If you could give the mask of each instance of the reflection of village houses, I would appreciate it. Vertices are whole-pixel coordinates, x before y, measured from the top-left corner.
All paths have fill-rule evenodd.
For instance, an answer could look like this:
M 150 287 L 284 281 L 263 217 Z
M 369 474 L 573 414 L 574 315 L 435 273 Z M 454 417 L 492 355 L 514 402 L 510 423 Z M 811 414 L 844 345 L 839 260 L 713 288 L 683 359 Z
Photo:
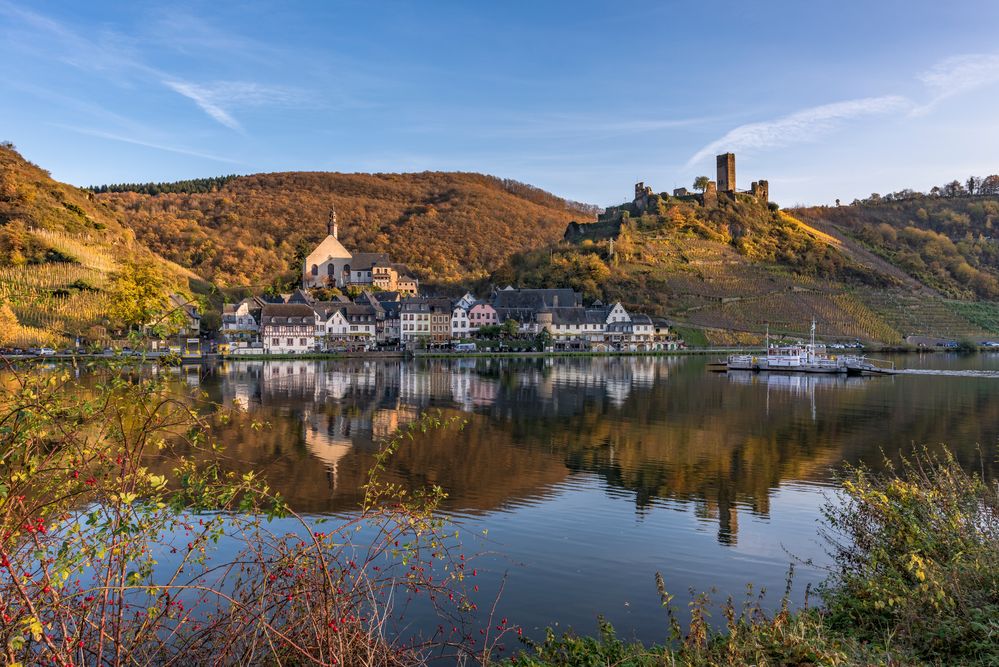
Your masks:
M 565 360 L 560 363 L 541 359 L 511 369 L 498 359 L 429 360 L 418 364 L 381 360 L 356 360 L 336 363 L 305 360 L 259 361 L 229 361 L 218 369 L 223 378 L 222 402 L 246 409 L 257 407 L 277 408 L 282 414 L 297 414 L 301 418 L 303 444 L 312 456 L 325 467 L 330 489 L 336 489 L 339 462 L 357 447 L 370 452 L 395 431 L 416 420 L 423 411 L 436 408 L 478 413 L 497 418 L 507 418 L 516 410 L 520 416 L 571 415 L 582 410 L 587 401 L 606 401 L 609 406 L 621 407 L 634 387 L 649 387 L 659 376 L 660 380 L 672 362 L 662 359 L 635 357 L 611 363 L 606 359 Z M 504 387 L 500 373 L 501 367 L 507 379 Z
M 261 430 L 260 466 L 283 466 L 286 493 L 310 508 L 354 507 L 372 457 L 387 437 L 428 411 L 441 410 L 444 418 L 457 417 L 465 429 L 429 434 L 405 445 L 390 472 L 398 482 L 441 483 L 451 495 L 449 503 L 458 510 L 491 510 L 501 503 L 545 495 L 574 474 L 590 478 L 632 498 L 638 515 L 678 502 L 715 531 L 721 544 L 736 545 L 741 515 L 767 516 L 772 492 L 785 478 L 804 479 L 842 457 L 839 447 L 822 440 L 822 430 L 802 428 L 827 401 L 836 401 L 842 392 L 826 390 L 824 377 L 806 385 L 784 378 L 717 376 L 696 368 L 696 391 L 676 392 L 677 385 L 690 387 L 690 364 L 679 358 L 638 357 L 617 358 L 521 359 L 469 358 L 410 361 L 356 359 L 333 362 L 308 360 L 267 361 L 229 360 L 215 369 L 222 403 L 243 405 L 254 419 L 272 420 L 283 427 L 279 439 L 271 439 Z M 254 455 L 242 431 L 236 441 L 249 465 Z M 787 449 L 778 444 L 789 437 L 800 445 Z M 765 417 L 770 400 L 776 409 Z

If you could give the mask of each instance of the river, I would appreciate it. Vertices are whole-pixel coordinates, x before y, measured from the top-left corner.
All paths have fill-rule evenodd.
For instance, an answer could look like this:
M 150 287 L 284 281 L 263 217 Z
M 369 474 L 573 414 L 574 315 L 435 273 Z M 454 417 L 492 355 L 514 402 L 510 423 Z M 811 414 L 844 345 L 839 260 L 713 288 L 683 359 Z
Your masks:
M 172 371 L 216 401 L 239 404 L 247 412 L 218 431 L 235 469 L 259 471 L 301 513 L 341 516 L 356 509 L 374 453 L 385 436 L 429 409 L 462 419 L 465 428 L 431 433 L 405 445 L 389 464 L 389 478 L 414 488 L 437 483 L 449 494 L 444 507 L 460 527 L 468 550 L 477 553 L 483 595 L 501 594 L 497 610 L 536 636 L 548 625 L 593 631 L 598 613 L 607 616 L 623 636 L 652 641 L 663 639 L 665 622 L 653 578 L 658 570 L 683 608 L 690 589 L 740 597 L 748 584 L 768 587 L 771 605 L 781 596 L 789 563 L 797 562 L 793 599 L 801 603 L 806 586 L 821 581 L 827 559 L 819 531 L 820 507 L 835 487 L 835 474 L 845 462 L 880 467 L 886 457 L 896 459 L 917 445 L 949 444 L 962 463 L 994 477 L 999 433 L 999 377 L 918 374 L 867 378 L 709 372 L 705 356 L 607 358 L 226 362 L 210 370 L 194 366 Z M 999 354 L 896 356 L 899 368 L 999 371 Z M 250 429 L 250 420 L 267 422 L 266 428 Z

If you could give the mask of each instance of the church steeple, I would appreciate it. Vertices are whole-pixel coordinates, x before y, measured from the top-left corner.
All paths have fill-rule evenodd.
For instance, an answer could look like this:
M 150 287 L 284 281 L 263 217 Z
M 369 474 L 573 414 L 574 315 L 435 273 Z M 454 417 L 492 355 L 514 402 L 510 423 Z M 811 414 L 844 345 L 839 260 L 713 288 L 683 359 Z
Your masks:
M 335 208 L 331 205 L 328 218 L 327 227 L 327 236 L 333 236 L 334 238 L 338 238 L 338 231 L 337 218 Z

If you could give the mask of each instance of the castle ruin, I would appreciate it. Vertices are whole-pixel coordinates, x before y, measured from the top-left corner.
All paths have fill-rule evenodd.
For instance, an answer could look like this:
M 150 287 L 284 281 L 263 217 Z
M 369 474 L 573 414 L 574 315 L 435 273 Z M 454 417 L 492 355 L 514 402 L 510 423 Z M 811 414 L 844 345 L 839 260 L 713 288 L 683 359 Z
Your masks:
M 754 197 L 762 203 L 769 203 L 769 186 L 767 180 L 752 181 L 750 193 Z
M 736 183 L 735 153 L 729 152 L 716 156 L 716 180 L 709 181 L 701 194 L 696 195 L 702 206 L 709 208 L 717 207 L 720 197 L 725 197 L 730 201 L 737 201 L 737 194 L 743 197 L 748 196 L 763 204 L 769 203 L 769 184 L 767 180 L 753 181 L 749 190 L 738 191 Z M 655 210 L 660 203 L 669 199 L 667 193 L 655 194 L 652 187 L 646 186 L 643 181 L 635 184 L 635 195 L 632 205 L 632 212 L 639 215 Z M 680 187 L 673 190 L 672 197 L 677 198 L 688 198 L 695 195 L 686 188 Z
M 644 182 L 638 182 L 635 186 L 635 196 L 633 203 L 640 214 L 648 209 L 649 209 L 651 201 L 654 196 L 653 189 L 649 186 L 645 186 Z

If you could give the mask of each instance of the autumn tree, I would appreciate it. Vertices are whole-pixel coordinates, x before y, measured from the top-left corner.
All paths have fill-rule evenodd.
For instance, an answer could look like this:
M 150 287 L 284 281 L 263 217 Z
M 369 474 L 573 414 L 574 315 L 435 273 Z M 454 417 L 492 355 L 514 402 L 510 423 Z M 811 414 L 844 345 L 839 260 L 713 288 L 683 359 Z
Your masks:
M 999 194 L 999 175 L 990 175 L 981 180 L 978 190 L 979 194 L 986 195 L 995 195 Z
M 966 193 L 964 186 L 957 180 L 953 180 L 945 185 L 943 188 L 943 195 L 947 197 L 955 197 Z
M 509 318 L 504 321 L 501 327 L 501 330 L 503 334 L 511 338 L 516 336 L 519 331 L 519 322 L 513 318 Z
M 694 179 L 693 188 L 702 192 L 706 191 L 710 181 L 709 177 L 705 176 L 699 176 Z
M 0 345 L 9 345 L 16 342 L 20 327 L 18 320 L 15 314 L 7 303 L 3 303 L 0 307 Z
M 130 329 L 157 325 L 168 313 L 169 304 L 166 281 L 160 271 L 149 262 L 126 262 L 119 271 L 114 274 L 110 288 L 114 298 L 111 317 L 119 323 Z

